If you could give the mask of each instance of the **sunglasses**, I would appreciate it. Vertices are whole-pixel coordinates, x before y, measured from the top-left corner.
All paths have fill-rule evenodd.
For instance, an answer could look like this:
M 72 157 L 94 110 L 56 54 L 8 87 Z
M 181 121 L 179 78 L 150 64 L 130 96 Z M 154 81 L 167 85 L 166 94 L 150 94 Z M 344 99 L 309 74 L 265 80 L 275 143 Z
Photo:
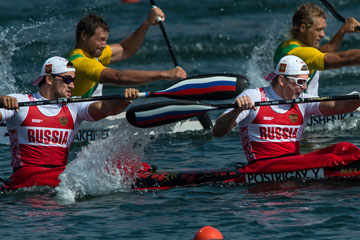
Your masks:
M 72 77 L 68 75 L 63 76 L 59 75 L 51 75 L 55 77 L 60 77 L 63 81 L 65 83 L 68 85 L 76 80 L 75 79 L 75 78 Z
M 293 77 L 285 76 L 287 79 L 291 79 L 295 81 L 295 83 L 299 86 L 304 86 L 309 80 L 310 79 L 298 78 Z

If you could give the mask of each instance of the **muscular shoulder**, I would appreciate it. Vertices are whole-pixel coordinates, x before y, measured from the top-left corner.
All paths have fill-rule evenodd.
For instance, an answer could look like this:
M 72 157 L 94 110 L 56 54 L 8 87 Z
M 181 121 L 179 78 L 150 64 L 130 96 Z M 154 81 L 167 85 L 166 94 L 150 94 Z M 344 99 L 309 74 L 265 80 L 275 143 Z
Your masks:
M 92 117 L 90 116 L 89 111 L 88 112 L 89 106 L 94 102 L 81 102 L 77 103 L 71 103 L 67 105 L 74 118 L 75 115 L 77 119 L 78 118 L 82 120 L 90 121 L 94 121 Z
M 81 71 L 82 67 L 86 69 L 94 65 L 103 65 L 103 63 L 99 61 L 98 60 L 97 58 L 89 56 L 86 52 L 81 49 L 74 49 L 70 54 L 68 58 L 74 65 L 74 67 L 75 65 L 77 72 L 79 67 Z
M 108 44 L 104 50 L 103 50 L 102 54 L 99 58 L 99 60 L 102 64 L 107 65 L 111 64 L 110 63 L 111 58 L 112 54 L 112 51 L 110 46 Z
M 106 65 L 110 64 L 111 55 L 112 53 L 111 48 L 108 44 L 105 49 L 103 51 L 100 57 L 96 58 L 91 56 L 81 48 L 74 49 L 69 55 L 68 59 L 75 65 L 85 61 L 89 63 L 94 62 L 92 61 L 103 64 L 101 65 Z
M 324 61 L 325 53 L 323 53 L 317 49 L 312 47 L 299 47 L 301 48 L 296 48 L 290 51 L 289 50 L 289 55 L 294 55 L 299 57 L 304 60 L 311 70 L 313 69 L 316 70 L 324 70 Z
M 261 96 L 259 88 L 255 88 L 257 89 L 247 89 L 240 94 L 239 96 L 250 96 L 253 101 L 260 101 L 261 97 Z
M 103 63 L 97 60 L 96 58 L 88 56 L 88 54 L 81 49 L 76 49 L 71 52 L 69 59 L 73 64 L 76 70 L 76 86 L 73 92 L 74 95 L 82 95 L 92 88 L 94 84 L 99 82 L 102 71 L 106 68 Z
M 24 94 L 9 94 L 8 96 L 14 97 L 17 98 L 18 102 L 24 102 L 29 101 L 29 96 Z
M 9 129 L 11 129 L 15 128 L 19 125 L 26 115 L 28 110 L 28 107 L 20 107 L 18 112 L 17 113 L 13 110 L 7 110 L 3 108 L 0 109 L 1 118 L 1 122 L 7 121 L 7 125 Z M 17 101 L 20 102 L 27 102 L 30 100 L 29 99 L 28 95 L 20 94 L 11 94 L 7 96 L 9 96 L 17 98 Z

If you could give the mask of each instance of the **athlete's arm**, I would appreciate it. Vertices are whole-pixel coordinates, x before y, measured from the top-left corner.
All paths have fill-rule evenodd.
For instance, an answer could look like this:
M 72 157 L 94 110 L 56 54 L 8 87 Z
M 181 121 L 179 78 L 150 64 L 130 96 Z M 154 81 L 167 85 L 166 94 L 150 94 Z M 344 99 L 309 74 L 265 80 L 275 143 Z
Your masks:
M 13 110 L 18 111 L 19 108 L 17 98 L 9 96 L 4 95 L 0 95 L 0 104 L 1 108 L 4 108 L 8 110 Z M 0 111 L 0 123 L 2 120 L 2 115 Z
M 242 111 L 251 109 L 256 110 L 256 108 L 253 104 L 253 102 L 250 96 L 241 96 L 236 99 L 236 104 L 239 106 L 228 112 L 221 115 L 216 121 L 212 131 L 213 132 L 213 136 L 218 137 L 222 137 L 232 130 L 232 129 L 236 124 L 236 120 L 238 116 Z
M 329 43 L 324 45 L 319 48 L 320 51 L 328 53 L 333 52 L 335 52 L 339 50 L 341 43 L 345 34 L 347 33 L 351 33 L 358 32 L 358 30 L 356 30 L 356 26 L 360 26 L 360 23 L 354 18 L 348 18 L 339 30 L 334 36 Z
M 144 22 L 129 36 L 118 44 L 110 44 L 111 50 L 112 50 L 111 63 L 119 61 L 128 59 L 136 53 L 142 45 L 146 34 L 149 27 L 158 23 L 157 21 L 157 17 L 165 18 L 163 11 L 159 8 L 152 8 L 148 16 Z
M 360 107 L 360 100 L 344 100 L 340 101 L 336 101 L 322 102 L 319 104 L 319 109 L 321 113 L 325 116 L 333 115 L 342 113 L 346 113 L 351 112 L 355 110 Z
M 88 111 L 91 117 L 96 121 L 104 118 L 108 116 L 116 115 L 120 113 L 125 110 L 128 105 L 132 103 L 132 100 L 138 97 L 140 92 L 136 89 L 129 88 L 131 89 L 125 89 L 124 94 L 125 99 L 115 100 L 110 100 L 94 102 L 89 106 Z
M 297 47 L 290 51 L 289 50 L 289 55 L 294 55 L 299 57 L 304 60 L 310 69 L 320 70 L 324 70 L 338 68 L 346 66 L 356 66 L 360 65 L 360 50 L 356 49 L 349 50 L 337 52 L 324 53 L 315 48 L 311 47 Z
M 351 49 L 353 50 L 349 50 L 338 52 L 329 53 L 325 54 L 324 61 L 324 67 L 325 69 L 329 69 L 338 68 L 346 66 L 356 66 L 360 65 L 360 50 L 356 49 Z
M 166 80 L 183 79 L 187 77 L 186 73 L 181 67 L 177 67 L 170 70 L 164 71 L 154 71 L 132 70 L 117 70 L 109 68 L 105 68 L 101 73 L 99 82 L 103 84 L 111 84 L 121 86 L 136 86 L 145 84 L 153 81 L 162 80 Z

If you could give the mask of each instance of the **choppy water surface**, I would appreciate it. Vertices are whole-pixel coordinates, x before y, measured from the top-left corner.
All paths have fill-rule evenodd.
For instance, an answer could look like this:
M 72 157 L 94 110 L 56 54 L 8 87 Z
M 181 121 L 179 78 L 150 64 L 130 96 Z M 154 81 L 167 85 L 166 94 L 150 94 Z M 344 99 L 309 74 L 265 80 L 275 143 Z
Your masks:
M 139 130 L 122 123 L 109 139 L 96 141 L 86 145 L 74 145 L 71 150 L 71 162 L 63 175 L 60 187 L 56 189 L 38 188 L 0 195 L 1 234 L 3 239 L 192 239 L 196 231 L 207 224 L 217 227 L 227 239 L 355 239 L 359 234 L 358 226 L 360 207 L 358 183 L 331 182 L 270 184 L 254 186 L 204 186 L 193 188 L 180 188 L 157 192 L 135 192 L 130 189 L 132 175 L 122 172 L 112 172 L 108 160 L 115 159 L 136 164 L 145 161 L 155 165 L 160 169 L 173 170 L 184 168 L 220 168 L 245 161 L 236 130 L 222 139 L 214 138 L 207 131 L 167 134 L 168 128 L 157 128 L 158 135 L 147 134 L 152 130 Z M 229 0 L 213 1 L 173 1 L 157 0 L 158 4 L 166 13 L 166 27 L 180 65 L 191 75 L 224 72 L 242 74 L 249 78 L 252 88 L 266 84 L 261 78 L 272 69 L 272 54 L 278 43 L 287 36 L 292 13 L 302 1 L 236 1 Z M 119 42 L 145 19 L 150 7 L 149 3 L 145 0 L 135 4 L 125 4 L 115 0 L 85 1 L 23 1 L 2 0 L 0 4 L 0 89 L 3 94 L 34 91 L 31 81 L 36 77 L 44 60 L 53 55 L 65 56 L 75 44 L 75 27 L 78 20 L 87 13 L 92 12 L 103 15 L 111 27 L 109 42 Z M 119 69 L 169 69 L 173 65 L 159 28 L 155 26 L 149 30 L 144 45 L 132 59 L 112 66 Z M 306 129 L 302 151 L 309 152 L 342 141 L 348 141 L 360 147 L 360 129 L 358 120 L 351 120 L 346 123 Z M 323 72 L 320 95 L 324 96 L 345 94 L 359 89 L 360 79 L 358 66 Z M 10 146 L 0 144 L 0 178 L 10 177 Z M 341 15 L 358 17 L 359 7 L 355 0 L 333 1 Z M 353 34 L 345 37 L 342 49 L 358 48 L 360 34 Z M 341 24 L 329 15 L 326 35 L 332 36 Z M 160 90 L 166 88 L 170 83 L 162 81 L 143 86 L 139 90 Z M 105 88 L 106 94 L 118 94 L 121 88 Z M 211 117 L 216 118 L 221 112 L 211 112 Z

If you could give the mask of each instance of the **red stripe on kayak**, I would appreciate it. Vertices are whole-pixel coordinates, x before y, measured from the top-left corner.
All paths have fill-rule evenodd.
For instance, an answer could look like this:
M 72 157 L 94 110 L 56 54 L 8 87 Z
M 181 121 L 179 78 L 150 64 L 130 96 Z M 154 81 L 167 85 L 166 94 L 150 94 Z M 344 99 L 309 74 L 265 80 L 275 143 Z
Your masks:
M 216 87 L 202 88 L 195 88 L 187 89 L 179 91 L 171 92 L 155 92 L 154 95 L 196 95 L 212 93 L 217 92 L 222 92 L 229 91 L 233 92 L 237 89 L 236 88 L 235 86 L 224 86 L 220 87 L 218 86 L 214 86 Z

